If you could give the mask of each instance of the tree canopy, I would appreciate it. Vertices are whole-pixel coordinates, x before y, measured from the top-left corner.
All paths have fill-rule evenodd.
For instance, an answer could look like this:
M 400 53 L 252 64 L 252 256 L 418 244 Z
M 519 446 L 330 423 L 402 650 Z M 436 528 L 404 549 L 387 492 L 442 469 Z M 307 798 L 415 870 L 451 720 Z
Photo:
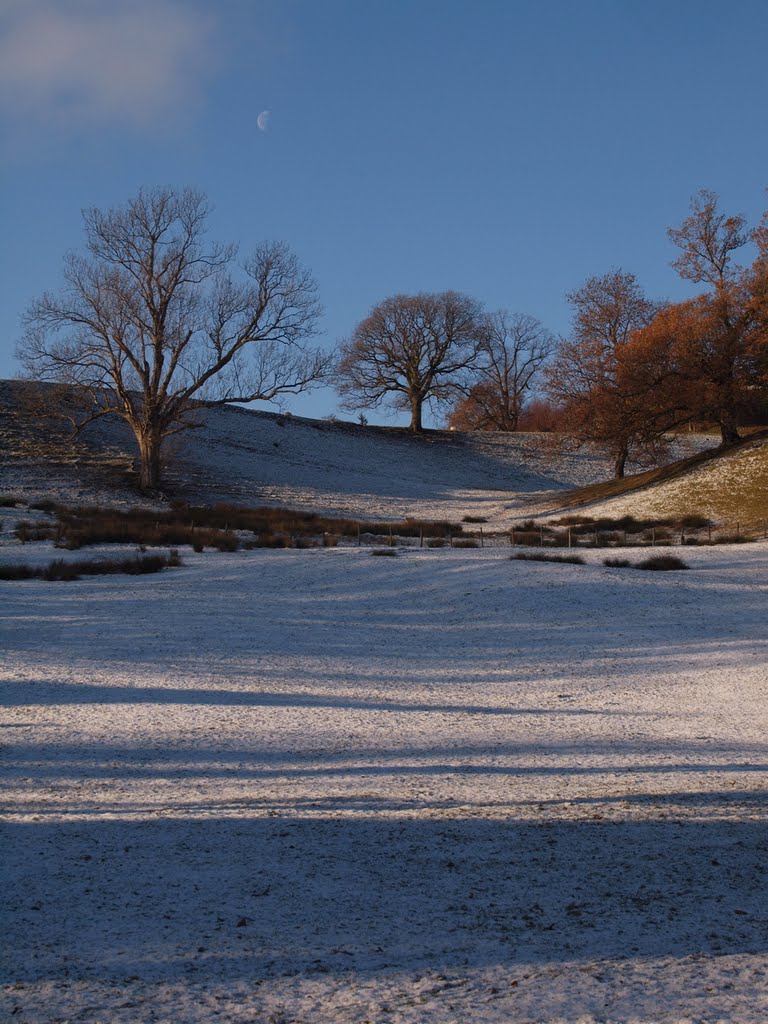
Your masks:
M 482 343 L 483 323 L 481 303 L 453 290 L 440 293 L 399 294 L 383 299 L 355 328 L 350 338 L 342 343 L 341 354 L 335 373 L 337 388 L 346 409 L 375 408 L 386 402 L 410 411 L 412 431 L 423 430 L 423 409 L 426 402 L 448 400 L 457 393 L 462 374 L 475 364 Z

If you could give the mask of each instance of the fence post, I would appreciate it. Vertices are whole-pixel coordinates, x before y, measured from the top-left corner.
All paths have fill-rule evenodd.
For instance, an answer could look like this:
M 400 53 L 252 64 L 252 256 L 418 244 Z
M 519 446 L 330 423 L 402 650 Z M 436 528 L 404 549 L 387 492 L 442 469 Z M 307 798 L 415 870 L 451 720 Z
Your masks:
M 567 545 L 569 549 L 572 547 L 571 528 L 569 525 L 567 532 L 568 541 L 568 545 Z
M 419 529 L 419 547 L 423 549 L 423 529 L 421 526 Z
M 543 525 L 540 525 L 540 547 L 543 548 L 544 544 L 544 529 Z
M 480 530 L 481 549 L 482 548 L 484 547 L 484 538 L 483 529 L 481 525 Z
M 652 546 L 655 547 L 656 545 L 655 531 L 655 527 L 652 527 Z
M 740 535 L 740 521 L 737 520 L 736 527 L 736 537 L 738 538 Z
M 681 526 L 680 545 L 684 547 L 685 537 L 685 528 Z
M 512 526 L 510 532 L 510 544 L 513 548 L 515 545 L 515 530 L 514 526 Z
M 708 542 L 711 546 L 712 540 L 712 531 L 711 524 L 709 524 L 708 527 Z
M 361 533 L 360 526 L 361 525 L 357 524 L 357 543 L 358 549 L 361 545 Z
M 389 545 L 390 547 L 394 546 L 393 540 L 392 525 L 390 522 L 389 527 Z

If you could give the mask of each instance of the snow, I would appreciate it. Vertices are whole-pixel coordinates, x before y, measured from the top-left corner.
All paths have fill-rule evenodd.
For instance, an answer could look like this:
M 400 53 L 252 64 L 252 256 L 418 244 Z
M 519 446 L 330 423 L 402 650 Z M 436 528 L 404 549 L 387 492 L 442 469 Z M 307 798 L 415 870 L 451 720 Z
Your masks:
M 167 443 L 165 477 L 168 496 L 203 503 L 227 501 L 245 505 L 274 505 L 370 520 L 400 519 L 408 516 L 458 521 L 466 515 L 484 516 L 491 525 L 504 526 L 545 506 L 553 493 L 603 480 L 611 476 L 611 460 L 592 449 L 569 450 L 557 434 L 458 433 L 434 430 L 416 437 L 409 432 L 251 411 L 236 407 L 204 407 L 197 412 L 198 427 Z M 129 489 L 126 474 L 135 458 L 135 446 L 125 425 L 114 419 L 97 420 L 75 443 L 66 436 L 41 444 L 15 416 L 10 384 L 0 382 L 0 465 L 3 492 L 28 500 L 45 496 L 70 504 L 137 505 L 136 492 Z M 669 446 L 669 461 L 712 447 L 717 439 L 706 435 L 681 435 Z M 2 407 L 10 411 L 3 420 Z
M 509 561 L 508 550 L 407 550 L 392 558 L 372 558 L 366 548 L 184 554 L 185 566 L 153 577 L 90 577 L 76 583 L 0 583 L 6 787 L 4 1014 L 22 1022 L 318 1022 L 404 1024 L 551 1022 L 762 1022 L 768 1019 L 766 757 L 768 543 L 685 550 L 689 572 L 650 573 L 602 566 L 603 551 L 588 551 L 586 566 Z M 30 553 L 8 540 L 0 551 L 5 562 Z M 311 467 L 297 487 L 312 494 Z

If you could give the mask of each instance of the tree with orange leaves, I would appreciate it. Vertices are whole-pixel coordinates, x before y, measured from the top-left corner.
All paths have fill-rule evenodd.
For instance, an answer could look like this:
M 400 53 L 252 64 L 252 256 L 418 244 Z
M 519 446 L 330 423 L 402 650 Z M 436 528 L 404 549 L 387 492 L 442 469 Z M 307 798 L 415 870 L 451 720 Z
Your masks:
M 563 409 L 563 421 L 579 444 L 591 443 L 612 457 L 615 479 L 623 478 L 629 457 L 657 457 L 671 414 L 659 400 L 661 387 L 670 377 L 666 345 L 656 345 L 653 337 L 635 343 L 636 334 L 652 322 L 660 306 L 646 297 L 633 274 L 616 270 L 591 279 L 567 297 L 574 310 L 572 336 L 561 343 L 555 360 L 547 372 L 547 391 L 550 399 Z
M 709 190 L 701 190 L 691 200 L 690 213 L 678 229 L 670 228 L 668 235 L 681 252 L 673 265 L 684 279 L 707 285 L 709 290 L 692 300 L 677 304 L 662 313 L 657 332 L 674 339 L 674 359 L 679 377 L 688 394 L 690 418 L 712 420 L 720 429 L 722 446 L 728 446 L 739 441 L 738 418 L 746 393 L 757 384 L 757 367 L 765 341 L 768 318 L 768 215 L 755 231 L 749 232 L 743 216 L 727 216 L 720 211 L 718 196 Z M 735 262 L 734 254 L 752 241 L 758 245 L 759 256 L 749 269 Z

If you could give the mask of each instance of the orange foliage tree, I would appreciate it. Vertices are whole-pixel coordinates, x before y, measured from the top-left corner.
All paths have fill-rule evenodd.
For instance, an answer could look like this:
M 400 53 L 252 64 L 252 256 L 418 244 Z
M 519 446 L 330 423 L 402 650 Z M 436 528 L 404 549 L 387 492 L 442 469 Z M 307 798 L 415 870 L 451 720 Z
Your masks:
M 669 229 L 668 235 L 681 252 L 673 265 L 684 279 L 708 286 L 708 290 L 697 298 L 676 305 L 665 312 L 658 329 L 674 340 L 674 357 L 679 378 L 687 392 L 690 418 L 710 420 L 718 425 L 723 447 L 739 441 L 738 421 L 739 411 L 750 388 L 755 385 L 755 363 L 760 333 L 760 319 L 765 307 L 765 251 L 768 244 L 765 223 L 753 233 L 749 231 L 743 216 L 727 216 L 720 211 L 716 193 L 702 189 L 691 201 L 689 215 L 678 228 Z M 754 238 L 762 252 L 751 269 L 734 262 L 734 254 Z
M 604 275 L 590 278 L 581 288 L 569 294 L 568 299 L 574 310 L 571 336 L 560 344 L 555 361 L 547 372 L 547 391 L 550 399 L 562 408 L 565 425 L 579 444 L 589 443 L 604 451 L 613 459 L 614 478 L 622 478 L 630 455 L 640 458 L 657 456 L 670 422 L 677 413 L 678 401 L 671 386 L 670 345 L 666 338 L 652 335 L 642 336 L 642 330 L 652 323 L 660 307 L 645 296 L 633 274 L 616 269 Z

